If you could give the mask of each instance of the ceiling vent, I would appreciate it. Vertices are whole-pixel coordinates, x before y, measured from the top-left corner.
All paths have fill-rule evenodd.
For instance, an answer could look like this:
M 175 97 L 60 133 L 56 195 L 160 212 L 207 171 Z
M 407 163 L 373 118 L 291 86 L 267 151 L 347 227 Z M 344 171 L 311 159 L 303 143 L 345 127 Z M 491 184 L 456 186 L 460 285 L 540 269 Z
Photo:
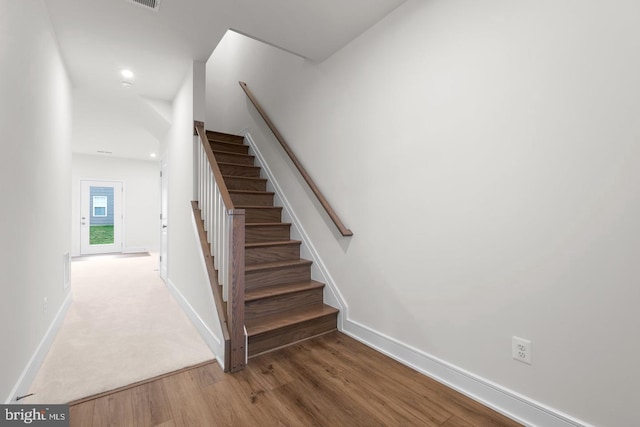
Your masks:
M 158 11 L 160 6 L 161 0 L 127 0 L 128 2 L 154 11 Z

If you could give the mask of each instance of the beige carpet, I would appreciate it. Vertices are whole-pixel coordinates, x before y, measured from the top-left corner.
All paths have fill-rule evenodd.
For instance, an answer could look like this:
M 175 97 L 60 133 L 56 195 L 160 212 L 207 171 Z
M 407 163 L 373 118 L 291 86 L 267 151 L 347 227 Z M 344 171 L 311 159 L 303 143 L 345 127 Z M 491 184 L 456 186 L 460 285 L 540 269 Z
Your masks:
M 64 403 L 129 384 L 214 358 L 212 353 L 158 276 L 158 255 L 149 256 L 124 257 L 100 256 L 75 260 L 72 264 L 72 288 L 73 300 L 62 325 L 29 391 L 33 396 L 24 399 L 21 403 Z

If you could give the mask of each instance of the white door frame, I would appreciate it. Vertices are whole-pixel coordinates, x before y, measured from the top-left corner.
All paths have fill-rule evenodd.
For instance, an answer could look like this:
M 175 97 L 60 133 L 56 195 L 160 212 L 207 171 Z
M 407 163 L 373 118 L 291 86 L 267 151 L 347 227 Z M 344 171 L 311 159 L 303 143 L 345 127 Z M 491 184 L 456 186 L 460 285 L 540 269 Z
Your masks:
M 159 268 L 160 276 L 166 283 L 168 275 L 168 236 L 169 232 L 168 227 L 168 168 L 167 157 L 166 155 L 162 157 L 160 164 L 160 245 Z
M 81 240 L 80 249 L 80 254 L 96 254 L 122 252 L 123 244 L 123 233 L 124 211 L 123 205 L 124 195 L 124 185 L 122 181 L 111 181 L 101 180 L 83 179 L 79 181 L 81 186 L 80 197 L 80 236 Z M 102 245 L 91 245 L 89 241 L 90 221 L 90 187 L 94 186 L 101 187 L 112 187 L 114 191 L 114 243 Z

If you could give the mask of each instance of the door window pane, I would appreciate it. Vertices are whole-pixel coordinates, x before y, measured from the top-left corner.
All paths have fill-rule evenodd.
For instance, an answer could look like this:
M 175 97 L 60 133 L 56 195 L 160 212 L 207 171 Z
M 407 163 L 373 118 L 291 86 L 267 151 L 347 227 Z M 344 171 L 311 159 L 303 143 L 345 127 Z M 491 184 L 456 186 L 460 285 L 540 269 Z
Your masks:
M 113 187 L 97 187 L 91 186 L 90 191 L 91 210 L 89 245 L 103 245 L 114 244 L 114 223 L 113 219 L 114 199 L 114 192 Z
M 93 216 L 100 217 L 107 217 L 107 200 L 108 200 L 107 196 L 93 196 Z

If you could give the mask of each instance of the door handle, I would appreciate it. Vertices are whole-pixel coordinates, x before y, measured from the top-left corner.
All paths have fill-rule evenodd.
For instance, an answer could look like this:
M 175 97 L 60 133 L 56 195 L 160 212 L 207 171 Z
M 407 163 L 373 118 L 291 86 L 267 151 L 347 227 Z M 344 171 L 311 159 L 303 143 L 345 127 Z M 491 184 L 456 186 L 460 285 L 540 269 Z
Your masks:
M 163 229 L 167 228 L 167 225 L 162 225 L 162 227 Z

